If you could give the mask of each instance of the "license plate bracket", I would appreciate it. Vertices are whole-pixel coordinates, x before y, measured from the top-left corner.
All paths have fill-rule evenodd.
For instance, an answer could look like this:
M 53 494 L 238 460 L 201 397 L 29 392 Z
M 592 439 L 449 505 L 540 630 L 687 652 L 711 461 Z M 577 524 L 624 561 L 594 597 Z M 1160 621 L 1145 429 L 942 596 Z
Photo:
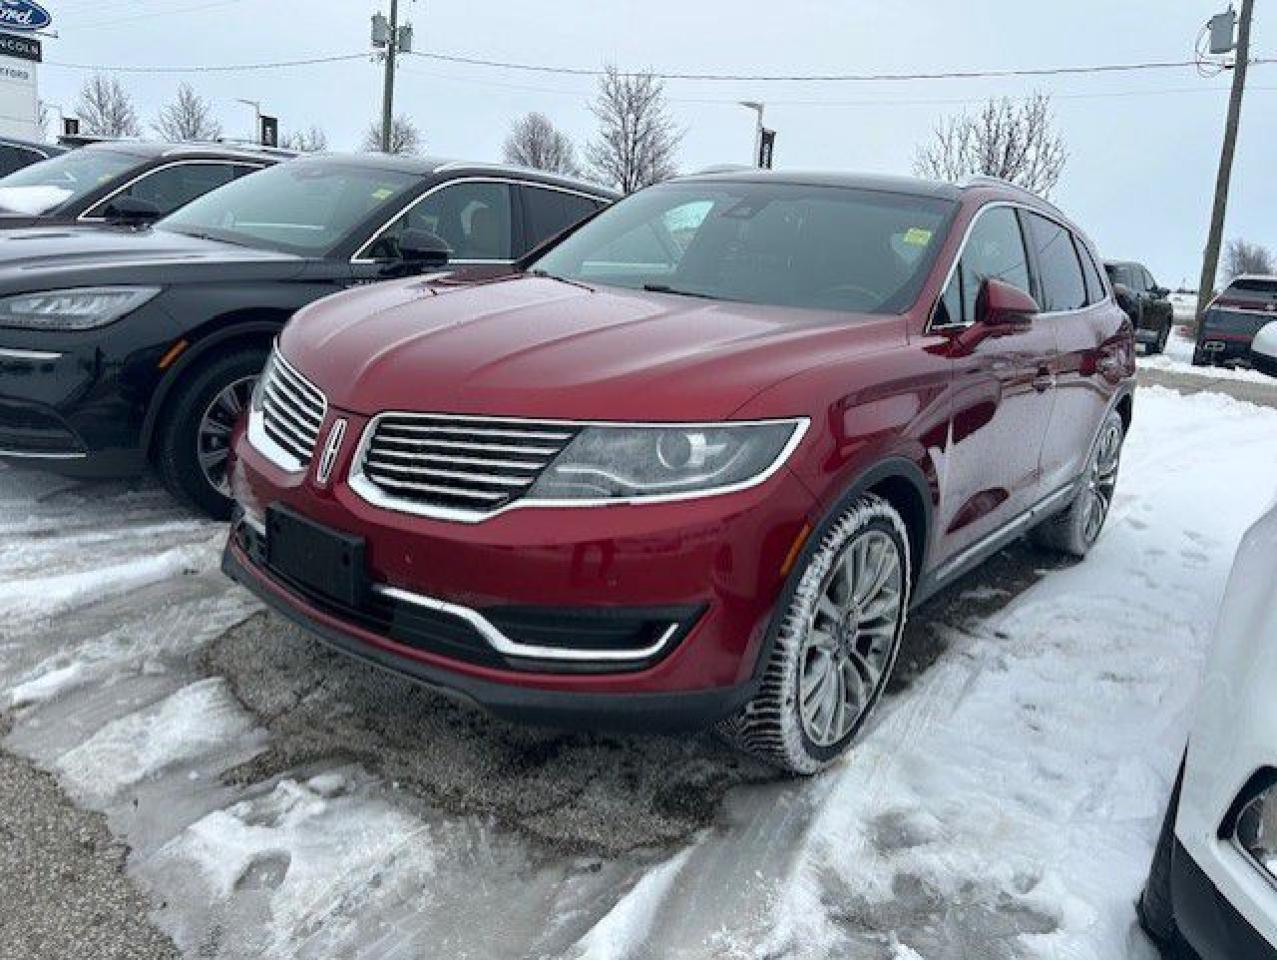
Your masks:
M 276 503 L 267 508 L 267 565 L 278 574 L 321 596 L 353 609 L 361 607 L 366 596 L 365 539 L 329 528 Z

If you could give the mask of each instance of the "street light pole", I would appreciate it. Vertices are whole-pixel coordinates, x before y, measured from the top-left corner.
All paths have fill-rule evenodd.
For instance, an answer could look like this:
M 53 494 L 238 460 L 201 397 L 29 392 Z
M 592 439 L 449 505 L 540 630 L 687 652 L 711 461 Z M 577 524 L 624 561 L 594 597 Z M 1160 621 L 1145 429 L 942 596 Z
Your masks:
M 255 112 L 255 124 L 253 133 L 249 140 L 260 144 L 261 136 L 261 102 L 254 100 L 235 98 L 237 102 L 253 107 Z
M 764 104 L 760 102 L 742 101 L 740 105 L 756 112 L 756 128 L 752 166 L 761 167 L 761 157 L 762 149 Z

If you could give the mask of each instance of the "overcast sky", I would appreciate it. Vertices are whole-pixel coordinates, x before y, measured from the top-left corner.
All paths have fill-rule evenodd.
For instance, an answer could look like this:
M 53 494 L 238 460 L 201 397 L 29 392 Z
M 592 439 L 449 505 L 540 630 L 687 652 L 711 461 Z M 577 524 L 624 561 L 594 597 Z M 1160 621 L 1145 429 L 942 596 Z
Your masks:
M 587 68 L 611 61 L 624 68 L 727 73 L 889 73 L 1036 67 L 1188 59 L 1198 30 L 1227 0 L 1088 0 L 1032 4 L 1017 0 L 785 0 L 558 0 L 548 3 L 401 0 L 402 18 L 414 22 L 416 50 Z M 670 81 L 666 88 L 672 114 L 685 131 L 679 161 L 684 171 L 719 162 L 747 162 L 753 147 L 753 116 L 737 100 L 767 101 L 767 124 L 778 130 L 776 167 L 908 173 L 916 146 L 945 114 L 975 109 L 982 97 L 1050 92 L 1070 159 L 1053 199 L 1088 230 L 1106 257 L 1144 260 L 1161 283 L 1196 285 L 1226 110 L 1228 75 L 1203 80 L 1192 67 L 1127 74 L 1019 80 L 962 80 L 873 83 L 763 83 Z M 40 91 L 71 113 L 87 71 L 58 66 L 57 62 L 112 66 L 234 64 L 366 51 L 370 15 L 390 0 L 46 0 L 60 37 L 46 41 Z M 398 73 L 397 106 L 422 128 L 429 154 L 495 161 L 512 118 L 532 109 L 546 113 L 580 144 L 593 134 L 592 79 L 452 65 L 413 56 Z M 235 98 L 260 99 L 285 132 L 315 124 L 325 129 L 332 149 L 353 149 L 380 108 L 381 66 L 365 60 L 282 70 L 177 76 L 121 74 L 147 127 L 182 78 L 211 100 L 227 135 L 249 136 L 253 111 Z M 1225 236 L 1242 236 L 1277 248 L 1277 194 L 1273 179 L 1277 126 L 1276 64 L 1251 68 Z M 1254 56 L 1277 54 L 1262 8 L 1254 28 Z

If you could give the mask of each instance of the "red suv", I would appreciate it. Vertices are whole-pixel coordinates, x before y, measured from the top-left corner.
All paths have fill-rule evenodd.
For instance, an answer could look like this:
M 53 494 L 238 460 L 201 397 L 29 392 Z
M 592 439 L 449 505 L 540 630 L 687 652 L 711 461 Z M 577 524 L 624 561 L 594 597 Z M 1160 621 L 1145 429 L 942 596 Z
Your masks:
M 340 294 L 303 309 L 282 333 L 236 441 L 231 483 L 239 505 L 223 568 L 279 611 L 345 652 L 457 692 L 512 720 L 661 729 L 717 724 L 745 748 L 792 772 L 815 772 L 848 748 L 888 682 L 908 609 L 1029 529 L 1041 542 L 1081 557 L 1098 537 L 1112 498 L 1134 389 L 1133 331 L 1083 234 L 1051 205 L 998 180 L 953 186 L 896 178 L 743 172 L 686 177 L 631 195 L 518 264 L 511 277 L 391 282 Z

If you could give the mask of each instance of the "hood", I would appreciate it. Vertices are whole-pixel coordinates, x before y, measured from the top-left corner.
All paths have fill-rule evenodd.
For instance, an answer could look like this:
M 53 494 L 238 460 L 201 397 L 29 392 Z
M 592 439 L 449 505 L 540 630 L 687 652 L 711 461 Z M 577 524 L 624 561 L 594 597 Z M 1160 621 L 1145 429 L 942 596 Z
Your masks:
M 95 226 L 49 226 L 0 232 L 0 294 L 52 288 L 58 285 L 83 286 L 104 283 L 168 283 L 176 280 L 197 281 L 206 277 L 222 280 L 249 279 L 266 274 L 277 277 L 283 268 L 288 275 L 302 267 L 304 261 L 291 255 L 192 237 L 164 230 L 141 230 Z
M 288 360 L 322 389 L 332 405 L 364 415 L 393 410 L 579 419 L 638 420 L 722 419 L 770 385 L 845 352 L 861 353 L 903 344 L 905 325 L 902 317 L 862 316 L 739 304 L 609 288 L 592 290 L 549 279 L 522 276 L 466 286 L 412 282 L 381 285 L 337 295 L 302 310 L 281 335 L 281 349 Z M 804 413 L 778 410 L 776 416 Z

